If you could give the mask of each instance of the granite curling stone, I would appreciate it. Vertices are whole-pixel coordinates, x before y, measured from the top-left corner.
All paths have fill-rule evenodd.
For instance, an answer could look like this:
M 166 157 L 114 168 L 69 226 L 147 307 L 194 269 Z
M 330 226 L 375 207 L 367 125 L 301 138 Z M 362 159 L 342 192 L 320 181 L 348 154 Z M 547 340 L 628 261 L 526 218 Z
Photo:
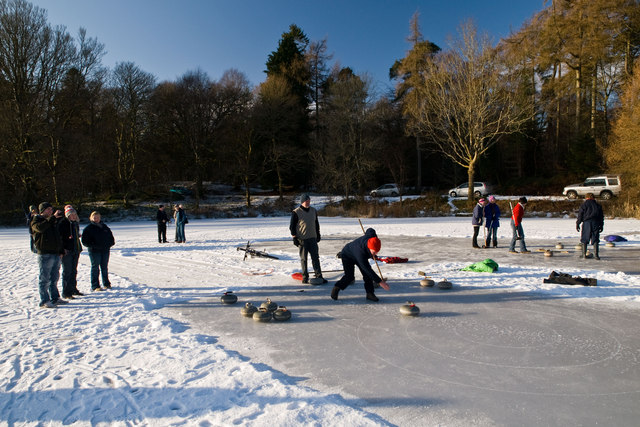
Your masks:
M 557 243 L 555 246 L 556 249 L 563 249 L 564 247 L 565 246 L 561 243 Z
M 605 246 L 608 247 L 615 247 L 615 243 L 613 242 L 606 242 Z
M 268 310 L 264 308 L 261 308 L 257 310 L 259 311 L 254 312 L 252 316 L 254 321 L 263 322 L 270 322 L 272 319 L 272 313 L 268 311 Z
M 452 287 L 452 283 L 448 281 L 446 279 L 442 281 L 437 283 L 438 288 L 441 289 L 451 289 Z
M 232 304 L 236 303 L 238 298 L 237 297 L 232 291 L 226 291 L 221 297 L 221 302 L 224 304 Z
M 432 287 L 435 285 L 435 281 L 431 279 L 425 278 L 420 281 L 420 286 L 423 287 Z
M 544 255 L 546 257 L 552 257 L 553 255 L 553 251 L 549 250 L 545 250 Z
M 252 317 L 254 313 L 259 309 L 250 302 L 247 302 L 243 308 L 241 310 L 241 314 L 245 317 Z
M 419 308 L 412 302 L 410 301 L 406 301 L 408 302 L 400 307 L 400 312 L 402 315 L 409 316 L 418 316 L 420 312 Z
M 290 320 L 292 315 L 290 311 L 284 306 L 279 306 L 277 310 L 273 313 L 273 319 L 277 321 L 286 321 Z
M 274 302 L 271 301 L 270 298 L 267 298 L 266 302 L 263 302 L 260 307 L 265 309 L 269 312 L 271 313 L 275 311 L 278 307 L 278 305 Z

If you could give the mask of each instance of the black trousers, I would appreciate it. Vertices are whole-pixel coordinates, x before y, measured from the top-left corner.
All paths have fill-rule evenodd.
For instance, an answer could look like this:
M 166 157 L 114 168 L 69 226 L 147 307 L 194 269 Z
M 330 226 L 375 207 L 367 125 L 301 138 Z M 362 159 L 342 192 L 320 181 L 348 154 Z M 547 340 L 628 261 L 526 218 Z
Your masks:
M 159 242 L 163 242 L 166 243 L 167 241 L 166 236 L 166 232 L 167 228 L 165 222 L 158 222 L 157 226 L 158 228 L 158 238 Z
M 344 276 L 334 285 L 342 290 L 346 289 L 349 285 L 355 281 L 355 267 L 357 264 L 359 269 L 362 274 L 364 282 L 364 286 L 366 293 L 374 293 L 374 287 L 373 280 L 369 276 L 364 273 L 362 268 L 351 257 L 343 255 L 341 259 L 343 264 Z

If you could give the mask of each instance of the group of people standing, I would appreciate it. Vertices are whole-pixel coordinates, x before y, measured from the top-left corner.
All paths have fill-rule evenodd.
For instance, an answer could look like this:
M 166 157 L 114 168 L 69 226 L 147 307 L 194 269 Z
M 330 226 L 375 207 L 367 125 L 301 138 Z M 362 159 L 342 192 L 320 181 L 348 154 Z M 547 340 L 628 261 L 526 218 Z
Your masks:
M 589 244 L 593 245 L 594 251 L 593 257 L 599 261 L 599 246 L 600 234 L 603 230 L 604 224 L 604 217 L 602 206 L 595 201 L 594 193 L 588 193 L 585 197 L 585 201 L 579 209 L 577 217 L 576 230 L 581 233 L 581 251 L 580 258 L 587 258 L 587 248 Z M 497 230 L 499 226 L 500 210 L 493 195 L 488 197 L 488 202 L 483 198 L 479 199 L 473 210 L 472 223 L 474 230 L 471 244 L 475 248 L 480 248 L 477 241 L 480 227 L 485 226 L 485 241 L 481 248 L 497 247 Z M 519 253 L 515 250 L 515 246 L 518 241 L 520 253 L 530 253 L 526 246 L 524 231 L 522 225 L 525 209 L 528 202 L 527 197 L 520 197 L 516 206 L 511 209 L 511 221 L 512 237 L 509 249 L 509 253 Z M 583 224 L 581 232 L 580 225 Z
M 64 213 L 60 210 L 54 210 L 52 204 L 43 201 L 38 208 L 31 206 L 28 221 L 32 251 L 37 254 L 39 267 L 39 287 L 40 307 L 53 308 L 66 303 L 65 299 L 73 299 L 84 294 L 77 289 L 77 268 L 80 254 L 83 249 L 83 245 L 88 248 L 91 265 L 91 291 L 99 291 L 111 288 L 111 284 L 108 278 L 108 264 L 111 247 L 116 243 L 111 231 L 107 225 L 102 222 L 100 213 L 95 211 L 90 214 L 90 222 L 80 234 L 79 219 L 78 214 L 72 205 L 65 205 Z M 62 297 L 57 286 L 60 276 L 60 268 L 62 264 Z M 102 281 L 102 286 L 100 286 L 100 276 Z
M 185 232 L 185 225 L 189 222 L 182 204 L 179 205 L 175 205 L 173 218 L 174 218 L 176 224 L 175 243 L 186 243 Z M 158 239 L 159 243 L 167 243 L 166 232 L 167 226 L 170 222 L 170 219 L 164 208 L 164 205 L 159 205 L 157 213 L 157 219 Z

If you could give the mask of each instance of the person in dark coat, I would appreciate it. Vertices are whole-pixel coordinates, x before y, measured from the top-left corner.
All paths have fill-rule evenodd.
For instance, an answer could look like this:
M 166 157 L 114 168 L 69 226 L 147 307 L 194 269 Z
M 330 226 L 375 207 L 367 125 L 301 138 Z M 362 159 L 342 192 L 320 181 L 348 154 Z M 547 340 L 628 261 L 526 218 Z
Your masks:
M 487 230 L 486 240 L 485 241 L 484 248 L 489 248 L 493 238 L 493 247 L 496 248 L 498 244 L 497 239 L 497 230 L 499 227 L 499 219 L 501 214 L 499 206 L 497 205 L 495 197 L 492 195 L 488 197 L 489 203 L 484 207 L 485 226 Z
M 600 234 L 603 230 L 604 224 L 604 215 L 601 205 L 596 202 L 593 193 L 587 193 L 584 201 L 579 210 L 576 223 L 576 230 L 581 233 L 581 253 L 580 258 L 586 258 L 587 244 L 592 243 L 594 250 L 594 258 L 599 260 L 599 246 Z M 579 229 L 582 223 L 582 231 Z
M 164 209 L 164 205 L 160 205 L 157 212 L 157 217 L 158 239 L 159 243 L 167 243 L 166 236 L 167 223 L 171 221 Z
M 29 231 L 30 241 L 30 251 L 37 254 L 37 251 L 35 247 L 34 240 L 33 232 L 31 228 L 31 224 L 35 216 L 38 215 L 38 211 L 35 205 L 31 205 L 30 207 L 29 205 L 29 213 L 27 214 L 26 223 L 27 227 Z
M 374 292 L 374 282 L 379 284 L 384 290 L 390 290 L 387 282 L 376 274 L 369 263 L 369 259 L 374 258 L 380 250 L 381 243 L 374 229 L 368 228 L 364 235 L 345 245 L 339 255 L 342 260 L 344 272 L 344 276 L 336 283 L 331 292 L 331 298 L 337 301 L 339 292 L 345 289 L 355 281 L 354 269 L 357 265 L 363 277 L 366 295 L 366 299 L 375 302 L 379 301 Z
M 319 258 L 319 254 L 318 243 L 321 239 L 319 222 L 316 209 L 310 206 L 310 195 L 304 194 L 301 198 L 301 205 L 292 211 L 289 228 L 294 245 L 299 248 L 299 254 L 302 271 L 302 283 L 309 283 L 308 262 L 308 256 L 311 255 L 312 264 L 314 271 L 315 278 L 327 284 L 327 280 L 323 278 Z
M 77 269 L 79 257 L 82 250 L 82 245 L 80 239 L 79 218 L 74 208 L 70 205 L 65 205 L 65 217 L 61 219 L 58 225 L 58 230 L 62 240 L 64 254 L 62 258 L 62 297 L 66 299 L 74 299 L 74 295 L 83 295 L 77 288 Z
M 176 225 L 176 231 L 175 242 L 180 243 L 186 243 L 185 230 L 185 225 L 188 221 L 187 220 L 186 214 L 184 210 L 182 205 L 176 205 L 175 208 L 174 217 Z
M 40 307 L 51 308 L 55 308 L 59 304 L 66 304 L 67 302 L 61 299 L 57 286 L 60 273 L 61 256 L 63 252 L 62 240 L 57 229 L 58 220 L 62 217 L 62 213 L 59 209 L 54 212 L 52 206 L 49 202 L 44 202 L 39 205 L 39 210 L 40 214 L 35 216 L 32 221 L 31 226 L 34 239 L 34 245 L 37 251 L 39 267 L 39 285 Z
M 472 225 L 474 229 L 473 233 L 472 242 L 472 248 L 480 248 L 477 242 L 477 238 L 479 233 L 479 230 L 483 223 L 483 219 L 484 217 L 483 212 L 485 204 L 485 199 L 481 197 L 476 205 L 473 210 L 472 221 Z
M 115 243 L 114 237 L 108 226 L 101 221 L 101 216 L 99 212 L 95 211 L 90 214 L 90 222 L 83 231 L 81 240 L 83 245 L 88 248 L 91 265 L 91 287 L 92 291 L 103 291 L 112 287 L 108 277 L 108 265 L 110 254 L 110 249 Z M 103 287 L 100 288 L 99 277 L 101 275 Z

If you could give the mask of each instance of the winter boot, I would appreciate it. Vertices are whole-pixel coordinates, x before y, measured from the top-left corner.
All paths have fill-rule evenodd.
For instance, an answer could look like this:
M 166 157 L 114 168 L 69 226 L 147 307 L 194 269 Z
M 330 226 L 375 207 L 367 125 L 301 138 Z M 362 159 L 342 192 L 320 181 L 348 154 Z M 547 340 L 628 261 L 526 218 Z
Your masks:
M 594 248 L 594 257 L 596 260 L 600 260 L 599 253 L 599 242 L 595 242 L 593 246 Z
M 331 292 L 331 298 L 334 300 L 338 300 L 338 295 L 341 289 L 337 286 L 334 286 Z
M 586 249 L 587 251 L 586 245 L 585 245 L 581 243 L 580 245 L 581 247 L 581 251 L 580 258 L 582 258 L 582 259 L 586 258 Z
M 379 298 L 372 292 L 366 294 L 366 299 L 374 302 L 378 302 L 379 300 Z

